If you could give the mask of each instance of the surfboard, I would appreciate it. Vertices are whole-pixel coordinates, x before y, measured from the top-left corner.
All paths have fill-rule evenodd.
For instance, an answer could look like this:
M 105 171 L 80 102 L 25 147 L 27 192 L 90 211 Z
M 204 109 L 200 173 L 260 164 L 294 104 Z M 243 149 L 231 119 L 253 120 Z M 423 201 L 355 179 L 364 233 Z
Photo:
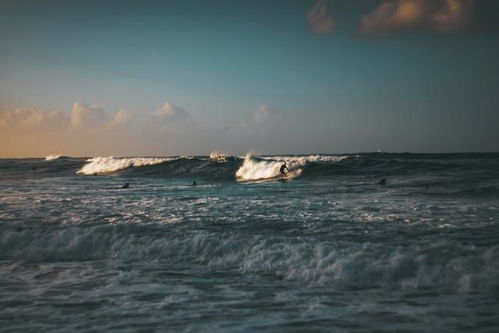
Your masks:
M 299 169 L 295 169 L 287 173 L 286 177 L 282 177 L 281 175 L 278 175 L 266 178 L 253 179 L 247 180 L 240 177 L 237 177 L 237 181 L 242 182 L 251 183 L 270 182 L 279 181 L 284 182 L 292 180 L 300 176 L 303 170 Z

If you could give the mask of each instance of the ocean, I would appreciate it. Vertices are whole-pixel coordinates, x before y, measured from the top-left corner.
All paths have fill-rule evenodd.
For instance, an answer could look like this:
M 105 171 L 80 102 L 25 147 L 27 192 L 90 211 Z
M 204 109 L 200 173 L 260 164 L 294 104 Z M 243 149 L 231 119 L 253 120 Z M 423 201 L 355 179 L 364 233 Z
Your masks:
M 427 154 L 360 153 L 331 155 L 132 157 L 71 158 L 63 156 L 23 159 L 0 159 L 0 332 L 256 332 L 497 332 L 499 328 L 499 153 Z M 277 176 L 284 161 L 296 178 L 282 180 Z

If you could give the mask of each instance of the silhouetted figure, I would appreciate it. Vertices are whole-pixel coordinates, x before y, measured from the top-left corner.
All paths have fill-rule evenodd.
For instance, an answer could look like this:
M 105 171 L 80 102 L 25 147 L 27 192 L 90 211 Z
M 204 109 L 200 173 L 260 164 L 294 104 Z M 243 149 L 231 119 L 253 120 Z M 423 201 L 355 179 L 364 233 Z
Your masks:
M 196 181 L 193 181 L 192 184 L 192 186 L 196 186 L 197 185 Z
M 289 170 L 286 165 L 286 163 L 285 163 L 282 165 L 281 166 L 279 170 L 282 177 L 286 177 L 287 175 L 287 174 L 285 170 L 287 170 L 288 173 L 289 171 Z
M 382 178 L 378 183 L 378 185 L 386 185 L 387 181 L 386 182 L 386 178 Z
M 124 184 L 121 188 L 124 189 L 128 189 L 130 184 L 128 182 Z

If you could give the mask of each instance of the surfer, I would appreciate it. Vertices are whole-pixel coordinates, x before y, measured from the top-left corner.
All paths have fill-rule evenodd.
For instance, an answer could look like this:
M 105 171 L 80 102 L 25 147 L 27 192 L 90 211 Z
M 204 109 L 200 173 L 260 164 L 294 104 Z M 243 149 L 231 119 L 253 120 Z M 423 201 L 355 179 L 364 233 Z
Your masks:
M 124 189 L 128 189 L 130 185 L 128 182 L 126 183 L 120 188 Z
M 288 175 L 287 174 L 285 170 L 287 170 L 287 172 L 291 172 L 290 171 L 287 167 L 285 162 L 284 164 L 282 164 L 279 170 L 282 177 L 284 178 Z

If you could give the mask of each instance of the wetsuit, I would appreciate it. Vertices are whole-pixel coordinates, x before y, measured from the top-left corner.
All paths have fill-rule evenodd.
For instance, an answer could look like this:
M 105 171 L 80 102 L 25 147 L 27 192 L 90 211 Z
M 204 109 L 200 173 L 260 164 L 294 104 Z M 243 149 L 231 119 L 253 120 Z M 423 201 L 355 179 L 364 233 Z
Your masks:
M 287 170 L 289 173 L 289 170 L 284 163 L 280 168 L 280 172 L 281 176 L 286 177 L 287 175 L 285 171 L 283 170 Z

